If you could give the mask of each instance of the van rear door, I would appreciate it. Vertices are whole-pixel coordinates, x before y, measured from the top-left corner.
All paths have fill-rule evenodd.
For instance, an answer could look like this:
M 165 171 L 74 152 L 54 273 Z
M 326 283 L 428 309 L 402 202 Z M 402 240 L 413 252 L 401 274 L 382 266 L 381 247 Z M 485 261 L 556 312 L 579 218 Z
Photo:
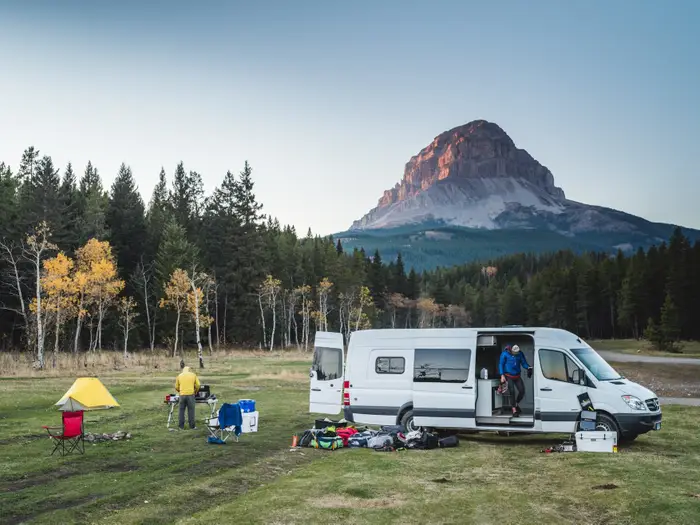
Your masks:
M 335 415 L 340 413 L 342 406 L 343 374 L 344 368 L 344 350 L 343 337 L 341 333 L 323 332 L 317 332 L 315 336 L 314 353 L 312 367 L 310 373 L 310 413 L 329 414 Z

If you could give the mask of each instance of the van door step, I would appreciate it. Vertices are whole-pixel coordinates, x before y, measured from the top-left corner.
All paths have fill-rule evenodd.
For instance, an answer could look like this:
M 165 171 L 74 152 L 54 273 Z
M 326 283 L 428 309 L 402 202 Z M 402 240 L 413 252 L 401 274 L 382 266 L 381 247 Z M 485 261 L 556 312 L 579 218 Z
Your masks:
M 495 415 L 488 417 L 480 417 L 476 418 L 477 425 L 521 426 L 534 426 L 534 418 L 531 416 L 527 416 L 513 417 L 509 415 Z

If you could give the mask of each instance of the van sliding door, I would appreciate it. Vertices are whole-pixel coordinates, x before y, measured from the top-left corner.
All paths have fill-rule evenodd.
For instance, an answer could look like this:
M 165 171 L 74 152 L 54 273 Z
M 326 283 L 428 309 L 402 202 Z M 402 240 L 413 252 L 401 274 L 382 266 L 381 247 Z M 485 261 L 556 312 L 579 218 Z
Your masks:
M 417 426 L 440 428 L 475 428 L 475 379 L 471 369 L 472 351 L 468 349 L 446 349 L 422 348 L 415 350 L 413 384 L 414 397 L 413 408 L 414 421 Z

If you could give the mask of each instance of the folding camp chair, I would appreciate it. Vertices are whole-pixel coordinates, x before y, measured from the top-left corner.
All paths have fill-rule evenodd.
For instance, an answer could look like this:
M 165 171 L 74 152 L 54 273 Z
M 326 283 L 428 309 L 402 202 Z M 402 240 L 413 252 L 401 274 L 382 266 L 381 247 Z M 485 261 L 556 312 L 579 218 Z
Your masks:
M 84 453 L 84 411 L 67 411 L 62 413 L 62 427 L 51 427 L 43 426 L 42 428 L 46 429 L 49 435 L 50 439 L 54 440 L 54 447 L 51 456 L 58 450 L 62 456 L 76 451 L 82 454 Z M 54 433 L 51 431 L 62 430 L 60 434 Z
M 239 404 L 235 404 L 223 403 L 216 416 L 205 420 L 207 428 L 210 434 L 208 441 L 212 443 L 224 443 L 233 435 L 237 443 L 242 430 L 242 413 Z

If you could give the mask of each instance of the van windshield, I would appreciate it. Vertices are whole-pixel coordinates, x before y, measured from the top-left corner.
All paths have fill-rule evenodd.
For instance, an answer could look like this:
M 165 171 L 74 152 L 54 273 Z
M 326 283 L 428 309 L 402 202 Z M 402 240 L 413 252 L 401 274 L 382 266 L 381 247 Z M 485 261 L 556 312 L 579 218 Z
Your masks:
M 573 353 L 587 368 L 598 380 L 607 381 L 622 379 L 622 376 L 601 357 L 596 351 L 591 348 L 575 348 L 571 350 Z

